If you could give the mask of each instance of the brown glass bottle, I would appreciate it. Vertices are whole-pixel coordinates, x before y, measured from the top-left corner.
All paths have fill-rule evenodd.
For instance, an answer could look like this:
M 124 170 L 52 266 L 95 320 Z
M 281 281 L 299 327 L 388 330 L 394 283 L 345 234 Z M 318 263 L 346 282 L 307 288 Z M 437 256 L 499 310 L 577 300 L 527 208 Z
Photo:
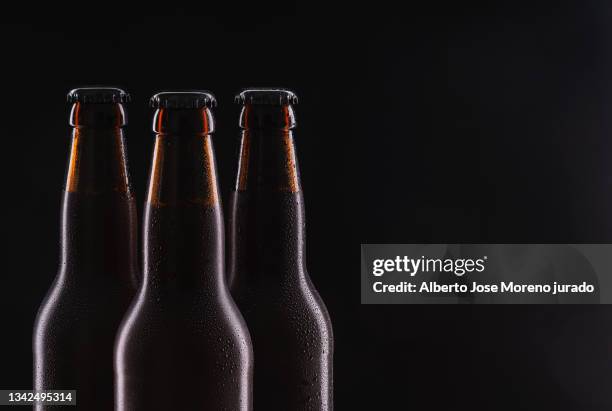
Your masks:
M 179 410 L 246 411 L 251 409 L 252 349 L 247 328 L 230 295 L 224 274 L 224 227 L 212 140 L 214 125 L 210 108 L 216 104 L 213 96 L 204 92 L 159 93 L 150 100 L 156 110 L 153 126 L 156 136 L 144 221 L 144 279 L 138 297 L 128 313 L 117 340 L 115 364 L 116 377 L 117 411 Z
M 240 122 L 242 136 L 236 186 L 232 197 L 230 227 L 230 264 L 229 275 L 232 293 L 247 323 L 252 339 L 255 357 L 254 384 L 254 407 L 258 410 L 298 411 L 303 410 L 333 410 L 332 385 L 333 340 L 331 323 L 325 306 L 314 287 L 307 272 L 305 262 L 305 245 L 304 204 L 292 129 L 296 126 L 293 105 L 298 100 L 291 91 L 270 89 L 250 89 L 238 95 L 236 100 L 243 106 Z
M 61 224 L 61 262 L 58 274 L 38 312 L 33 335 L 34 369 L 34 385 L 37 390 L 77 390 L 77 410 L 108 410 L 113 408 L 113 354 L 114 340 L 120 323 L 136 290 L 137 273 L 136 252 L 136 215 L 134 199 L 129 183 L 123 131 L 126 121 L 123 103 L 129 101 L 129 96 L 122 90 L 111 88 L 83 88 L 72 90 L 68 95 L 69 102 L 73 104 L 70 121 L 72 128 L 72 141 L 62 205 Z M 48 408 L 39 404 L 36 409 L 41 410 Z

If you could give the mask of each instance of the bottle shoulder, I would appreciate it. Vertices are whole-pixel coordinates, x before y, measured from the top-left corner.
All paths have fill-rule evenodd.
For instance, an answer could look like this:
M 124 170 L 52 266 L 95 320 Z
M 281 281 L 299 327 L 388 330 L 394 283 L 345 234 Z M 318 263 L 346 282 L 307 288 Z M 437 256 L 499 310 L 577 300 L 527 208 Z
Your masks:
M 205 352 L 220 353 L 224 350 L 234 352 L 244 364 L 252 364 L 252 351 L 250 335 L 244 321 L 237 311 L 225 306 L 213 308 L 200 305 L 176 304 L 149 298 L 141 295 L 132 305 L 126 316 L 119 332 L 117 347 L 119 356 L 137 361 L 136 356 L 144 361 L 155 353 L 173 352 L 182 355 L 190 355 L 194 358 L 216 356 L 216 354 L 205 354 Z
M 286 281 L 263 281 L 256 284 L 250 284 L 245 287 L 245 291 L 236 294 L 236 301 L 247 321 L 252 320 L 259 322 L 276 323 L 280 327 L 299 327 L 304 326 L 317 328 L 322 333 L 327 334 L 331 337 L 332 328 L 330 316 L 326 306 L 306 272 L 301 275 Z
M 216 295 L 212 293 L 189 293 L 172 291 L 162 291 L 144 286 L 139 292 L 126 317 L 133 317 L 132 323 L 136 326 L 151 327 L 158 328 L 162 324 L 170 329 L 176 326 L 180 326 L 191 329 L 196 332 L 206 332 L 212 327 L 223 329 L 230 328 L 238 330 L 245 328 L 239 312 L 232 299 L 227 295 Z M 160 329 L 161 333 L 165 331 Z
M 80 269 L 64 265 L 60 269 L 48 290 L 41 306 L 47 304 L 61 304 L 70 305 L 77 304 L 84 307 L 94 305 L 113 305 L 130 300 L 136 293 L 137 272 L 128 269 L 119 271 L 91 268 Z

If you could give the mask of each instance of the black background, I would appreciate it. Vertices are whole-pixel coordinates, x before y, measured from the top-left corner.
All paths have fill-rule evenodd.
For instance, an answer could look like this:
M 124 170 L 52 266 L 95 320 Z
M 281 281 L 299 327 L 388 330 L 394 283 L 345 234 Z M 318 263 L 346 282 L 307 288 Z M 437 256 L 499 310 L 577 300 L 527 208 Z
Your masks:
M 499 410 L 603 410 L 612 408 L 612 308 L 604 306 L 361 306 L 359 299 L 359 244 L 424 242 L 559 243 L 612 241 L 612 169 L 608 159 L 612 150 L 612 7 L 603 1 L 558 3 L 510 2 L 412 5 L 401 12 L 376 1 L 357 18 L 352 8 L 330 10 L 331 4 L 251 3 L 244 5 L 178 4 L 129 6 L 112 3 L 38 6 L 13 4 L 14 10 L 4 12 L 0 26 L 2 87 L 0 94 L 4 253 L 0 286 L 1 318 L 0 389 L 31 389 L 31 332 L 35 312 L 58 269 L 59 205 L 69 142 L 67 90 L 84 85 L 115 85 L 129 90 L 135 99 L 129 109 L 128 143 L 131 177 L 141 207 L 152 150 L 150 95 L 160 90 L 196 88 L 213 90 L 219 101 L 215 142 L 222 188 L 227 197 L 236 170 L 239 108 L 232 104 L 233 93 L 246 86 L 284 86 L 295 90 L 299 96 L 297 140 L 307 207 L 309 272 L 331 312 L 336 340 L 335 387 L 336 409 L 408 410 L 476 409 Z M 211 18 L 221 8 L 234 12 Z

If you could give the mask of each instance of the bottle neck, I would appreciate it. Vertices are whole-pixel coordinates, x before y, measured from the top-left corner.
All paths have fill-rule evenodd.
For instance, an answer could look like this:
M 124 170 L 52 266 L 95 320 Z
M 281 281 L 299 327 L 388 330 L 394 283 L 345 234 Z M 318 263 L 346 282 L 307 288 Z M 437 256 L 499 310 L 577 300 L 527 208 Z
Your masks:
M 73 128 L 71 148 L 66 179 L 65 191 L 69 193 L 76 193 L 89 195 L 119 193 L 129 195 L 130 191 L 125 150 L 123 130 L 119 127 L 104 129 L 92 129 L 84 127 Z
M 219 207 L 220 200 L 217 182 L 216 166 L 212 138 L 211 134 L 194 134 L 188 135 L 158 134 L 156 137 L 147 200 L 148 204 L 152 206 L 165 206 L 178 207 L 197 204 L 204 207 L 213 208 Z
M 292 127 L 256 127 L 243 129 L 240 151 L 240 157 L 235 189 L 232 200 L 230 259 L 231 264 L 229 280 L 234 290 L 244 286 L 245 282 L 258 281 L 263 277 L 276 277 L 280 284 L 284 278 L 289 280 L 297 278 L 305 272 L 305 221 L 299 169 Z M 283 118 L 283 110 L 276 107 L 279 118 Z M 266 107 L 266 116 L 270 119 L 270 108 Z
M 291 105 L 273 106 L 247 104 L 243 108 L 240 119 L 240 125 L 243 130 L 241 141 L 238 171 L 235 188 L 237 192 L 277 192 L 296 193 L 301 191 L 299 171 L 292 128 L 296 127 L 296 121 L 294 111 Z
M 275 192 L 296 193 L 301 191 L 301 187 L 299 169 L 292 130 L 274 129 L 270 130 L 262 129 L 248 129 L 242 131 L 238 171 L 235 190 L 239 192 Z
M 193 293 L 218 290 L 222 283 L 224 267 L 223 254 L 224 232 L 213 145 L 211 134 L 157 134 L 156 138 L 145 212 L 144 233 L 144 260 L 145 282 L 158 284 L 157 289 L 180 289 Z
M 73 128 L 71 149 L 68 163 L 63 200 L 61 245 L 62 249 L 62 266 L 69 272 L 77 272 L 80 277 L 87 274 L 110 276 L 133 276 L 136 270 L 136 213 L 129 183 L 123 133 L 121 127 L 99 128 L 82 127 Z

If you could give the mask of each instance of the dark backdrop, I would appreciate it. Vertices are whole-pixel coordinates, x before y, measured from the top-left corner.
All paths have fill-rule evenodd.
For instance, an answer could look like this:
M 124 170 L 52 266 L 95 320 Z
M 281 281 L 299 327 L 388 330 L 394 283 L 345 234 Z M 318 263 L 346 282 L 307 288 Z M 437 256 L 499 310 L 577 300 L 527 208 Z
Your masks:
M 12 5 L 16 13 L 5 10 L 0 27 L 2 84 L 0 107 L 2 115 L 3 268 L 0 283 L 1 323 L 0 388 L 26 389 L 31 387 L 31 329 L 36 310 L 57 271 L 59 207 L 69 140 L 67 90 L 82 85 L 118 85 L 132 93 L 127 132 L 131 176 L 142 207 L 152 145 L 148 97 L 158 91 L 179 88 L 211 89 L 218 97 L 216 146 L 222 189 L 228 194 L 236 170 L 239 109 L 232 104 L 233 93 L 247 86 L 284 86 L 299 93 L 297 140 L 307 207 L 309 271 L 331 313 L 336 340 L 335 391 L 337 409 L 408 410 L 478 409 L 495 410 L 603 410 L 612 408 L 612 309 L 607 306 L 360 306 L 359 299 L 359 244 L 405 242 L 608 242 L 612 240 L 612 166 L 608 161 L 612 138 L 612 7 L 603 1 L 553 3 L 509 2 L 420 5 L 401 12 L 376 1 L 358 18 L 352 9 L 330 10 L 331 4 L 249 3 L 241 16 L 210 17 L 219 6 L 174 4 L 134 8 L 108 3 L 76 7 Z

